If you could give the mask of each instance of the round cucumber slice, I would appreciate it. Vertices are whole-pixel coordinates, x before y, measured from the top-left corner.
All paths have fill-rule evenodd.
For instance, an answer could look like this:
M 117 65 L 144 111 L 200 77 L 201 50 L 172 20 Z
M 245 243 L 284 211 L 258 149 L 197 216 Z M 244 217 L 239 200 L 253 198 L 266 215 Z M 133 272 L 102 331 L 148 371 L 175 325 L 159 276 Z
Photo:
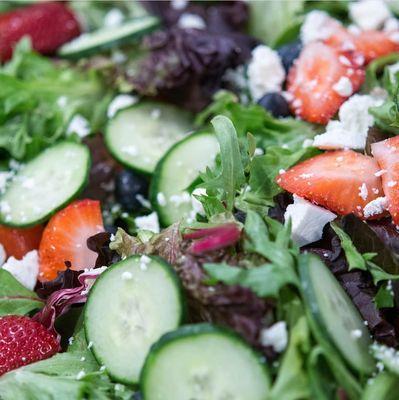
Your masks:
M 102 28 L 89 33 L 83 34 L 77 38 L 67 43 L 60 48 L 58 52 L 59 56 L 67 58 L 78 58 L 88 56 L 101 50 L 105 50 L 137 39 L 159 27 L 160 22 L 155 16 L 145 16 L 139 18 L 133 19 L 115 27 L 106 28 Z
M 351 300 L 334 276 L 321 260 L 316 256 L 310 254 L 302 258 L 299 266 L 304 298 L 313 317 L 318 328 L 320 328 L 326 337 L 338 350 L 349 364 L 358 371 L 364 373 L 371 373 L 375 367 L 375 363 L 370 353 L 370 347 L 371 343 L 370 334 L 361 317 Z
M 105 139 L 106 144 L 112 155 L 120 162 L 128 167 L 139 171 L 148 174 L 152 173 L 157 163 L 169 148 L 175 143 L 183 138 L 186 134 L 192 130 L 192 115 L 173 106 L 160 103 L 150 102 L 141 102 L 141 103 L 117 113 L 115 117 L 109 122 L 106 130 Z
M 83 188 L 87 181 L 90 164 L 90 154 L 86 145 L 70 142 L 62 142 L 45 150 L 35 158 L 21 167 L 8 185 L 4 193 L 0 198 L 0 222 L 6 225 L 18 227 L 25 227 L 40 223 L 48 219 L 54 212 L 68 204 Z
M 270 381 L 268 373 L 258 354 L 238 336 L 229 330 L 208 324 L 199 324 L 186 326 L 165 335 L 153 346 L 147 357 L 140 380 L 140 384 L 144 400 L 172 399 L 177 400 L 199 399 L 216 400 L 265 400 L 269 397 Z
M 105 366 L 110 376 L 117 381 L 127 384 L 133 384 L 138 382 L 141 370 L 146 356 L 151 346 L 155 342 L 165 333 L 178 327 L 183 317 L 184 306 L 180 284 L 172 268 L 160 258 L 143 256 L 132 256 L 108 268 L 97 280 L 91 290 L 85 309 L 84 316 L 86 337 L 92 348 L 93 353 L 100 364 Z
M 189 218 L 193 209 L 190 195 L 186 190 L 205 169 L 212 166 L 219 151 L 219 144 L 215 134 L 208 132 L 197 132 L 185 138 L 173 146 L 164 156 L 158 164 L 154 172 L 150 190 L 150 196 L 153 206 L 157 211 L 162 225 L 168 226 L 184 218 Z

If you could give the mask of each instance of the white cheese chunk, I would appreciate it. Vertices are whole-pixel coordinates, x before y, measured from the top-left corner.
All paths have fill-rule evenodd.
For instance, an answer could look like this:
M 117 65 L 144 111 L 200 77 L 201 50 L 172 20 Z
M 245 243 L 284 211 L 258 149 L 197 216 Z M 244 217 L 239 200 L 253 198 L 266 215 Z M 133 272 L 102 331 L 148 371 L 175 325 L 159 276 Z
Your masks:
M 135 218 L 135 223 L 138 229 L 147 230 L 155 233 L 159 233 L 160 231 L 160 227 L 157 213 L 155 212 L 154 212 L 146 216 L 143 216 Z
M 336 218 L 335 214 L 321 207 L 317 206 L 302 198 L 294 195 L 294 203 L 288 206 L 284 215 L 286 223 L 291 219 L 292 229 L 292 238 L 299 246 L 303 246 L 321 239 L 324 227 L 327 223 L 332 221 Z
M 385 21 L 389 19 L 392 15 L 388 7 L 384 1 L 380 0 L 362 0 L 364 1 L 350 2 L 349 5 L 349 13 L 350 17 L 355 24 L 359 26 L 363 30 L 374 30 L 379 29 L 383 25 Z
M 263 346 L 271 346 L 276 352 L 280 353 L 286 348 L 288 341 L 288 336 L 286 322 L 284 321 L 280 321 L 267 328 L 262 330 L 260 336 L 260 341 Z
M 33 290 L 36 284 L 39 272 L 39 266 L 38 253 L 36 250 L 32 250 L 25 255 L 21 260 L 17 260 L 12 255 L 2 267 L 4 269 L 11 273 L 17 281 L 19 281 L 22 285 L 31 290 Z
M 125 94 L 121 94 L 121 95 L 116 96 L 111 102 L 108 107 L 107 114 L 108 118 L 111 118 L 115 116 L 118 111 L 126 108 L 138 102 L 138 98 L 137 97 Z
M 374 124 L 374 118 L 368 111 L 370 107 L 380 106 L 383 102 L 383 98 L 375 97 L 368 95 L 354 95 L 342 105 L 339 111 L 339 120 L 332 120 L 327 124 L 325 133 L 315 136 L 313 146 L 323 149 L 340 149 L 344 148 L 359 149 L 364 149 L 366 142 L 369 128 Z
M 121 25 L 125 18 L 124 15 L 120 9 L 116 8 L 113 8 L 105 15 L 104 20 L 104 27 L 111 28 L 111 27 L 115 27 Z
M 331 22 L 331 17 L 326 13 L 319 10 L 315 10 L 308 13 L 303 24 L 302 25 L 300 33 L 301 40 L 305 45 L 311 42 L 317 41 L 324 40 L 329 38 L 333 32 Z
M 258 45 L 252 52 L 252 57 L 248 67 L 248 83 L 251 94 L 254 100 L 258 100 L 265 94 L 271 92 L 277 92 L 281 91 L 282 85 L 285 79 L 285 71 L 278 53 L 267 46 L 263 45 Z
M 352 95 L 353 91 L 353 87 L 351 82 L 349 78 L 347 77 L 341 77 L 333 86 L 333 90 L 341 96 L 344 97 L 348 97 Z
M 364 207 L 363 214 L 365 218 L 368 218 L 382 213 L 387 209 L 388 205 L 388 201 L 386 197 L 379 197 L 371 201 Z
M 69 135 L 75 133 L 80 137 L 82 138 L 90 134 L 91 130 L 88 120 L 81 115 L 77 114 L 71 120 L 67 128 L 67 134 Z
M 206 29 L 206 24 L 203 18 L 196 14 L 188 13 L 183 13 L 180 17 L 177 24 L 180 28 L 185 29 Z

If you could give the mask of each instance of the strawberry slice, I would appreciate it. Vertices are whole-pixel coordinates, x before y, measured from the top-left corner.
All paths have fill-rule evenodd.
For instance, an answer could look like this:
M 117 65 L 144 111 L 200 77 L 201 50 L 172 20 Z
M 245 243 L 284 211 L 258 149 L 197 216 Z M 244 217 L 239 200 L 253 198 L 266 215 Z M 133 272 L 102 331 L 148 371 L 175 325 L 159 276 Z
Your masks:
M 338 110 L 341 105 L 351 94 L 359 89 L 364 79 L 364 72 L 361 66 L 363 61 L 358 54 L 351 52 L 344 52 L 320 42 L 313 42 L 306 46 L 301 53 L 299 58 L 289 72 L 287 83 L 287 90 L 291 94 L 290 105 L 294 113 L 298 116 L 307 121 L 315 123 L 326 124 L 334 115 Z M 336 89 L 336 85 L 343 81 L 342 78 L 350 90 L 349 94 L 343 94 L 342 91 Z
M 377 161 L 381 169 L 381 176 L 384 193 L 388 200 L 388 209 L 395 225 L 399 225 L 399 136 L 397 136 L 380 142 L 374 143 L 371 146 L 373 155 Z
M 98 201 L 85 199 L 74 202 L 53 216 L 44 230 L 39 249 L 39 262 L 40 266 L 39 281 L 46 281 L 51 280 L 57 277 L 57 273 L 66 269 L 67 262 L 73 270 L 80 270 L 94 267 L 97 256 L 96 253 L 88 249 L 86 242 L 88 238 L 96 234 L 104 231 L 100 205 Z
M 42 225 L 35 226 L 31 228 L 18 229 L 0 225 L 0 244 L 4 247 L 7 257 L 12 256 L 18 259 L 22 259 L 24 255 L 30 251 L 38 248 L 41 240 L 43 229 Z
M 276 179 L 279 186 L 291 193 L 295 194 L 326 208 L 339 215 L 346 215 L 352 213 L 363 219 L 363 209 L 367 203 L 382 195 L 382 186 L 380 177 L 375 175 L 379 170 L 377 162 L 371 157 L 349 150 L 343 150 L 324 153 L 307 160 L 293 167 L 284 173 L 280 174 Z
M 353 36 L 353 38 L 356 50 L 362 54 L 365 58 L 365 62 L 368 63 L 377 58 L 386 55 L 399 51 L 399 43 L 395 40 L 395 36 L 399 33 L 389 33 L 381 31 L 363 31 L 358 34 Z
M 59 343 L 56 337 L 41 324 L 25 316 L 9 315 L 0 318 L 0 376 L 9 371 L 34 362 L 48 358 L 61 350 Z
M 37 51 L 44 54 L 52 53 L 63 44 L 69 41 L 80 34 L 80 29 L 78 21 L 70 10 L 66 6 L 64 2 L 43 2 L 41 3 L 32 5 L 14 10 L 0 15 L 0 61 L 5 61 L 11 58 L 14 46 L 24 36 L 29 36 L 31 40 L 33 48 Z

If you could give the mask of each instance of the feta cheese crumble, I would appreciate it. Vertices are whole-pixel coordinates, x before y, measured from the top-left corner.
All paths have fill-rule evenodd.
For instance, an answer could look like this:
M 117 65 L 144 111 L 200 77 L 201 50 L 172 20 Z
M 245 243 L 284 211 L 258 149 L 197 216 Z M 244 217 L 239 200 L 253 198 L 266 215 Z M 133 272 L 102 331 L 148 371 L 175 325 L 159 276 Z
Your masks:
M 386 197 L 379 197 L 371 201 L 364 207 L 363 214 L 365 218 L 368 218 L 382 213 L 387 209 L 388 205 L 388 201 Z
M 135 96 L 124 94 L 120 94 L 113 99 L 109 105 L 107 110 L 107 114 L 108 118 L 111 118 L 115 116 L 117 112 L 130 106 L 137 103 L 139 99 Z
M 278 53 L 267 46 L 263 45 L 258 45 L 252 52 L 252 57 L 248 67 L 248 83 L 250 92 L 254 100 L 258 100 L 265 94 L 271 92 L 277 92 L 281 91 L 282 85 L 285 79 L 285 71 Z
M 39 264 L 38 253 L 36 250 L 32 250 L 25 255 L 21 260 L 18 260 L 12 256 L 8 258 L 7 262 L 1 267 L 6 270 L 12 274 L 16 280 L 20 282 L 23 286 L 30 290 L 33 290 L 36 284 L 39 272 Z
M 67 128 L 67 134 L 70 135 L 74 133 L 75 133 L 80 137 L 82 138 L 90 134 L 91 130 L 88 120 L 81 115 L 77 113 L 71 120 Z
M 124 15 L 120 9 L 116 8 L 112 8 L 105 16 L 103 21 L 104 27 L 108 28 L 115 27 L 121 25 L 124 20 Z
M 367 200 L 368 194 L 368 189 L 366 184 L 364 182 L 359 188 L 359 195 L 363 200 Z
M 329 222 L 333 221 L 336 217 L 336 215 L 330 211 L 315 205 L 308 201 L 298 196 L 294 195 L 294 203 L 289 205 L 286 210 L 284 217 L 286 223 L 291 219 L 292 229 L 292 238 L 299 246 L 303 246 L 321 239 L 324 226 Z
M 301 40 L 304 45 L 316 41 L 328 39 L 331 35 L 333 33 L 331 27 L 331 18 L 327 13 L 318 10 L 314 10 L 307 14 L 304 22 L 302 25 L 300 33 Z
M 385 21 L 389 19 L 392 15 L 388 7 L 383 0 L 364 0 L 363 1 L 351 2 L 349 4 L 349 15 L 353 22 L 363 30 L 374 30 L 379 29 L 383 25 Z
M 341 77 L 338 82 L 333 85 L 333 90 L 341 96 L 344 97 L 349 97 L 353 92 L 353 87 L 351 82 L 349 78 L 347 77 Z
M 134 220 L 137 227 L 139 229 L 147 230 L 155 233 L 159 233 L 160 231 L 160 227 L 157 213 L 155 212 L 154 212 L 146 216 L 144 216 L 138 217 Z
M 264 346 L 271 346 L 276 352 L 281 353 L 286 348 L 288 341 L 288 336 L 286 322 L 284 321 L 280 321 L 267 328 L 266 328 L 261 331 L 260 338 L 261 344 Z
M 327 124 L 325 133 L 315 136 L 313 146 L 323 149 L 340 149 L 344 148 L 361 149 L 365 147 L 369 128 L 374 124 L 374 118 L 368 111 L 370 107 L 380 106 L 384 100 L 368 95 L 354 95 L 342 105 L 339 111 L 339 120 L 332 120 Z
M 203 18 L 202 18 L 198 15 L 190 13 L 183 13 L 180 17 L 178 21 L 178 27 L 182 28 L 183 29 L 206 29 L 206 24 Z

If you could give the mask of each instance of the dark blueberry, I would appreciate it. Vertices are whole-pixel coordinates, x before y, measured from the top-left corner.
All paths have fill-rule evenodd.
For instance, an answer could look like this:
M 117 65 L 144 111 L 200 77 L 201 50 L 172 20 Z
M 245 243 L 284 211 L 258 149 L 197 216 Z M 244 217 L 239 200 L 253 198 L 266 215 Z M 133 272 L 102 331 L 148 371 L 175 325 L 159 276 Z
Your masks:
M 112 234 L 116 234 L 117 230 L 117 227 L 113 225 L 105 225 L 105 231 Z
M 116 176 L 115 183 L 115 194 L 117 202 L 119 202 L 124 210 L 130 212 L 136 210 L 142 209 L 143 205 L 140 199 L 147 197 L 148 193 L 148 182 L 146 178 L 128 170 L 124 170 Z
M 265 94 L 262 98 L 258 100 L 258 104 L 260 105 L 272 114 L 275 118 L 282 117 L 288 117 L 290 114 L 289 106 L 285 98 L 279 93 L 269 93 Z
M 284 67 L 285 71 L 288 72 L 291 67 L 296 59 L 298 58 L 303 46 L 300 40 L 299 40 L 292 42 L 278 48 L 277 51 L 280 57 Z
M 244 224 L 246 219 L 246 213 L 244 211 L 238 210 L 238 211 L 234 213 L 234 216 L 236 220 Z

